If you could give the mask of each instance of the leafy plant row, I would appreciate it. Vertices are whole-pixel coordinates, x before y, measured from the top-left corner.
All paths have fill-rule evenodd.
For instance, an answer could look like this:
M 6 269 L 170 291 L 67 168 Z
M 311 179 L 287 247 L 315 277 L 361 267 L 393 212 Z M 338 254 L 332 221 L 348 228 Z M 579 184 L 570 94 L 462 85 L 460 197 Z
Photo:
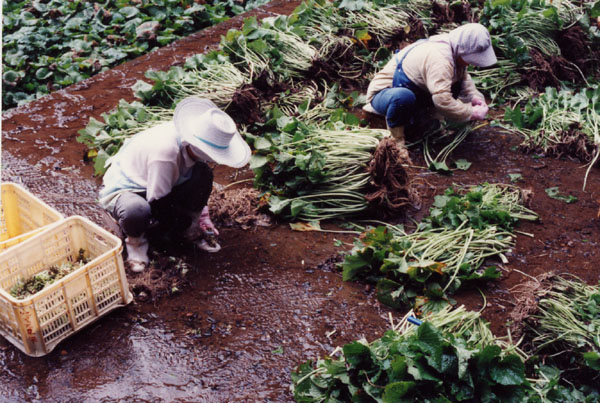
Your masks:
M 501 257 L 513 247 L 514 239 L 512 229 L 519 219 L 536 220 L 538 215 L 522 205 L 522 197 L 519 189 L 504 185 L 483 184 L 461 192 L 452 188 L 448 189 L 445 194 L 436 196 L 429 215 L 422 220 L 413 233 L 408 234 L 401 228 L 390 226 L 380 226 L 368 231 L 355 240 L 355 246 L 342 262 L 343 280 L 348 281 L 362 279 L 376 284 L 377 298 L 385 304 L 400 309 L 410 305 L 422 312 L 435 311 L 453 301 L 448 297 L 468 284 L 500 277 L 500 272 L 493 266 L 481 268 L 486 258 Z
M 479 88 L 483 89 L 497 103 L 532 95 L 548 86 L 560 87 L 563 81 L 574 83 L 584 82 L 586 74 L 593 75 L 598 67 L 598 61 L 594 54 L 600 50 L 600 30 L 594 20 L 600 15 L 600 2 L 580 2 L 568 1 L 556 2 L 541 0 L 487 0 L 479 17 L 481 23 L 490 29 L 493 45 L 498 57 L 498 63 L 490 68 L 471 72 Z
M 160 105 L 170 109 L 181 98 L 192 95 L 208 97 L 224 108 L 240 102 L 238 110 L 250 111 L 256 121 L 266 110 L 260 103 L 261 93 L 239 93 L 240 89 L 251 84 L 262 89 L 281 88 L 289 94 L 295 92 L 288 88 L 301 86 L 308 76 L 318 82 L 320 77 L 326 81 L 350 79 L 361 80 L 376 68 L 386 62 L 391 53 L 386 42 L 402 33 L 420 28 L 434 29 L 432 14 L 433 3 L 416 0 L 381 1 L 373 3 L 353 0 L 333 3 L 318 1 L 305 2 L 289 17 L 270 18 L 260 24 L 253 18 L 246 20 L 241 30 L 232 30 L 222 39 L 221 50 L 192 58 L 182 67 L 176 67 L 167 72 L 148 71 L 147 76 L 154 84 L 141 81 L 134 86 L 135 93 L 145 105 Z M 481 11 L 474 7 L 475 18 L 489 24 L 496 50 L 500 57 L 498 67 L 472 73 L 492 98 L 502 90 L 519 88 L 514 85 L 523 82 L 522 74 L 530 70 L 532 57 L 526 50 L 542 48 L 541 43 L 552 43 L 545 48 L 561 51 L 553 38 L 564 28 L 575 23 L 585 28 L 593 44 L 598 32 L 589 19 L 598 7 L 585 3 L 582 7 L 566 0 L 558 5 L 538 0 L 516 1 L 487 0 Z M 124 121 L 121 117 L 111 118 L 109 113 L 105 118 L 106 126 L 98 133 L 98 121 L 91 123 L 91 129 L 80 138 L 97 152 L 101 161 L 96 164 L 99 174 L 103 171 L 103 162 L 119 148 L 123 127 L 113 125 L 114 121 Z M 446 172 L 445 155 L 427 158 L 433 168 Z M 117 145 L 108 147 L 106 141 L 114 132 Z M 519 36 L 512 31 L 518 28 L 528 34 Z M 132 119 L 127 119 L 126 129 L 133 129 Z M 530 27 L 544 27 L 533 34 Z M 93 140 L 98 134 L 102 139 L 101 143 Z M 292 106 L 295 110 L 301 101 Z M 493 88 L 485 83 L 495 83 Z M 119 108 L 112 113 L 119 115 Z M 465 127 L 464 135 L 470 131 Z
M 192 0 L 160 0 L 156 1 L 140 0 L 111 0 L 100 3 L 92 3 L 80 0 L 70 1 L 53 0 L 39 1 L 10 1 L 3 0 L 3 31 L 2 40 L 3 88 L 2 105 L 4 110 L 26 102 L 85 79 L 99 72 L 163 46 L 198 30 L 226 20 L 230 17 L 264 4 L 267 0 L 249 0 L 242 3 L 230 0 L 203 4 Z
M 398 325 L 393 326 L 382 337 L 371 342 L 361 340 L 348 343 L 328 357 L 303 363 L 292 374 L 292 391 L 297 402 L 405 402 L 421 401 L 426 402 L 592 402 L 599 398 L 598 392 L 588 387 L 563 386 L 559 383 L 561 372 L 556 367 L 545 365 L 533 365 L 534 361 L 515 346 L 511 342 L 496 338 L 492 334 L 487 323 L 480 318 L 478 313 L 465 311 L 462 307 L 454 310 L 446 309 L 438 314 L 428 316 L 424 322 L 416 327 L 408 322 L 409 313 Z

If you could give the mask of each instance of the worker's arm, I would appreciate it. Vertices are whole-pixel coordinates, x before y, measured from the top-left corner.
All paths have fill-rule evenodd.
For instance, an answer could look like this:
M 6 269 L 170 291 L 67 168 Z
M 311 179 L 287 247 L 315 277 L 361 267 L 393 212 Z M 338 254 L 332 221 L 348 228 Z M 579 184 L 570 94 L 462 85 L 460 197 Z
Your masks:
M 473 113 L 473 107 L 470 102 L 466 103 L 454 98 L 451 90 L 454 73 L 454 65 L 445 59 L 440 60 L 440 58 L 433 54 L 426 58 L 423 67 L 423 77 L 428 90 L 431 94 L 433 103 L 437 110 L 446 118 L 450 120 L 462 122 L 469 121 Z
M 466 103 L 473 103 L 472 101 L 475 99 L 479 99 L 485 102 L 485 97 L 481 92 L 477 90 L 473 81 L 470 75 L 465 72 L 464 78 L 462 82 L 461 90 L 459 96 L 460 100 Z M 480 104 L 476 102 L 474 105 Z

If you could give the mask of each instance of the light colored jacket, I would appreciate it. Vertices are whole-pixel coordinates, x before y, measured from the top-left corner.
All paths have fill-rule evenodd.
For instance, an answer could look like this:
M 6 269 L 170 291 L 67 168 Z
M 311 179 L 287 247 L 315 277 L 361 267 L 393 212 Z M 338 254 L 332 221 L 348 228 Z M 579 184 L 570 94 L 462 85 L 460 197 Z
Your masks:
M 174 186 L 184 182 L 191 177 L 191 169 L 195 163 L 188 154 L 178 138 L 174 123 L 170 121 L 138 133 L 125 143 L 118 153 L 113 157 L 111 165 L 103 177 L 103 187 L 100 192 L 99 203 L 111 213 L 114 208 L 117 197 L 124 192 L 145 192 L 147 202 L 157 200 L 169 194 Z
M 431 94 L 433 103 L 439 113 L 447 119 L 460 122 L 470 120 L 472 113 L 471 98 L 476 97 L 486 99 L 475 87 L 473 81 L 465 68 L 459 69 L 455 61 L 457 58 L 454 54 L 452 43 L 452 37 L 449 33 L 430 37 L 428 41 L 417 44 L 407 55 L 402 64 L 403 69 L 406 75 L 415 85 Z M 399 55 L 395 55 L 385 66 L 382 70 L 375 75 L 367 90 L 367 101 L 370 102 L 379 91 L 391 87 L 398 60 L 400 60 L 409 47 L 403 49 Z M 462 82 L 459 98 L 455 99 L 452 95 L 452 84 Z

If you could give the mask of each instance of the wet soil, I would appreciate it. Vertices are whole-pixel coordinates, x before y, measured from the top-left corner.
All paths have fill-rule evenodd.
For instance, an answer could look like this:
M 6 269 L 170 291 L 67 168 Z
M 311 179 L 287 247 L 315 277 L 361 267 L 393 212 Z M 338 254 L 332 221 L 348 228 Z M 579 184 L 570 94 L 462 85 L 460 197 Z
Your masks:
M 331 353 L 334 347 L 364 336 L 368 341 L 381 336 L 388 325 L 389 309 L 378 304 L 370 287 L 359 283 L 344 283 L 328 259 L 350 246 L 351 234 L 294 232 L 284 223 L 244 230 L 238 227 L 221 227 L 221 252 L 212 255 L 190 248 L 176 252 L 191 266 L 180 291 L 151 302 L 140 300 L 105 317 L 59 345 L 55 351 L 42 358 L 29 358 L 0 337 L 0 401 L 22 402 L 38 400 L 68 402 L 91 401 L 291 401 L 289 372 L 303 361 Z M 510 289 L 530 278 L 550 271 L 574 273 L 590 284 L 598 282 L 600 172 L 593 168 L 585 193 L 582 189 L 585 168 L 577 161 L 521 153 L 518 138 L 493 127 L 473 131 L 450 158 L 464 158 L 473 163 L 469 171 L 455 171 L 452 176 L 442 176 L 416 167 L 409 173 L 419 180 L 423 209 L 409 209 L 403 219 L 408 225 L 426 214 L 433 198 L 451 184 L 472 185 L 486 181 L 508 183 L 510 173 L 523 175 L 516 185 L 533 190 L 532 208 L 541 215 L 539 223 L 521 223 L 517 229 L 534 237 L 518 234 L 516 247 L 508 255 L 509 263 L 502 266 L 503 278 L 480 289 L 486 296 L 484 314 L 497 335 L 504 335 L 513 300 Z M 115 107 L 119 99 L 134 100 L 129 88 L 148 68 L 165 69 L 193 54 L 215 46 L 229 27 L 240 27 L 242 18 L 235 18 L 223 25 L 214 27 L 45 98 L 2 114 L 2 180 L 19 182 L 66 215 L 82 214 L 102 224 L 95 200 L 100 181 L 82 159 L 85 147 L 74 140 L 89 119 Z M 252 176 L 250 171 L 216 168 L 215 181 L 226 185 Z M 264 16 L 274 12 L 289 13 L 298 2 L 276 1 L 250 14 Z M 464 291 L 455 298 L 472 309 L 482 309 L 484 302 L 478 289 Z M 561 193 L 577 196 L 578 202 L 569 204 L 547 197 L 545 189 L 557 185 Z M 410 151 L 415 167 L 424 165 L 419 147 Z M 384 127 L 383 122 L 359 111 L 360 118 L 370 118 L 372 127 Z M 341 247 L 333 245 L 336 239 L 345 242 Z M 397 318 L 405 312 L 391 312 Z M 325 228 L 340 229 L 330 224 Z

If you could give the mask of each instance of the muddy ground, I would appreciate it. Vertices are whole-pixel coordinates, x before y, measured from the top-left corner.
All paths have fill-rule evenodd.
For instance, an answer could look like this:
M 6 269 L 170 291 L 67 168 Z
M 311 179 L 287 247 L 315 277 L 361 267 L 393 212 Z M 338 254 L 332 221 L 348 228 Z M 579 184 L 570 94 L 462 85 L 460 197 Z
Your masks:
M 388 325 L 389 309 L 378 304 L 369 286 L 342 282 L 340 274 L 326 261 L 349 246 L 335 246 L 336 239 L 351 243 L 351 234 L 292 232 L 286 223 L 275 223 L 271 227 L 221 228 L 222 252 L 213 255 L 189 249 L 165 250 L 189 261 L 191 269 L 179 293 L 152 301 L 138 301 L 107 316 L 61 344 L 44 358 L 29 358 L 0 337 L 0 401 L 135 401 L 291 401 L 289 372 L 302 361 L 330 353 L 334 347 L 364 336 L 368 341 L 381 336 Z M 494 128 L 485 128 L 472 133 L 451 157 L 473 162 L 469 171 L 456 171 L 450 177 L 415 168 L 413 175 L 421 180 L 422 210 L 408 210 L 404 222 L 425 216 L 433 197 L 452 183 L 471 185 L 486 181 L 509 183 L 509 174 L 520 173 L 523 179 L 516 184 L 533 191 L 532 208 L 541 215 L 540 223 L 521 223 L 517 229 L 534 236 L 518 235 L 516 248 L 508 255 L 509 263 L 502 266 L 504 277 L 482 289 L 487 299 L 483 313 L 497 335 L 505 335 L 508 316 L 513 304 L 511 288 L 533 276 L 549 271 L 574 273 L 592 285 L 598 281 L 600 171 L 592 169 L 585 192 L 581 191 L 585 170 L 580 162 L 525 154 L 518 150 L 519 138 Z M 93 168 L 82 160 L 86 148 L 74 139 L 90 118 L 113 109 L 119 99 L 134 100 L 129 88 L 148 68 L 165 69 L 193 54 L 215 46 L 228 28 L 241 26 L 241 16 L 222 25 L 199 32 L 172 45 L 22 107 L 2 113 L 2 180 L 18 182 L 66 215 L 80 214 L 102 223 L 95 200 L 100 181 L 92 176 Z M 290 12 L 299 2 L 279 0 L 249 14 L 261 16 Z M 249 172 L 217 168 L 215 181 L 224 185 L 248 176 Z M 455 299 L 473 309 L 482 309 L 483 300 L 478 290 L 463 292 Z M 556 186 L 579 199 L 570 205 L 548 197 L 544 189 Z M 410 151 L 416 166 L 424 164 L 419 147 Z M 381 128 L 382 122 L 374 119 L 372 126 Z M 397 319 L 405 312 L 391 312 Z

